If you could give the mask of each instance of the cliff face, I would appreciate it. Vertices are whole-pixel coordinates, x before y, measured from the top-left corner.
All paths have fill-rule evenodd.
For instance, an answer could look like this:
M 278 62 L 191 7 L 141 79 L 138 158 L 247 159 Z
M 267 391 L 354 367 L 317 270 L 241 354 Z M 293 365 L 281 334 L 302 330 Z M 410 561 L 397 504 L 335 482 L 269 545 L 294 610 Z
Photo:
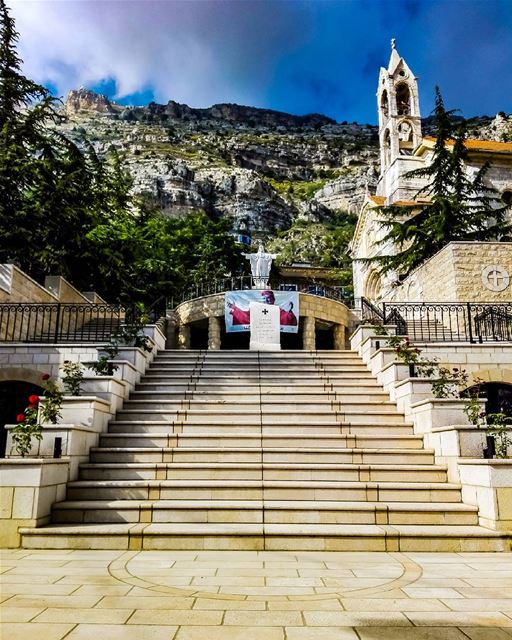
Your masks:
M 199 110 L 170 100 L 166 105 L 151 103 L 146 107 L 122 107 L 93 92 L 83 88 L 70 92 L 64 108 L 68 120 L 60 127 L 78 139 L 84 132 L 100 154 L 116 148 L 134 177 L 134 191 L 151 195 L 167 216 L 179 216 L 198 209 L 229 218 L 234 231 L 247 231 L 263 235 L 287 228 L 296 220 L 327 221 L 339 210 L 357 211 L 367 189 L 374 191 L 378 175 L 378 136 L 376 126 L 344 123 L 339 124 L 324 116 L 316 114 L 301 116 L 233 104 L 220 104 Z M 472 136 L 482 128 L 489 137 L 502 135 L 510 119 L 505 118 L 504 122 L 495 122 L 490 118 L 472 120 Z

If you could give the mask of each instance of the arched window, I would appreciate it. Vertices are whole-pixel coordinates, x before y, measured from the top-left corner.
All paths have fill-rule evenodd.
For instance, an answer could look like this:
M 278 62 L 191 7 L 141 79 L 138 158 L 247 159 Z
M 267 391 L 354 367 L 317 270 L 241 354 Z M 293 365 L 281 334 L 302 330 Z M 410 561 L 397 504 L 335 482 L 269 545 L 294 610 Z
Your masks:
M 396 88 L 396 95 L 397 111 L 398 115 L 410 115 L 410 93 L 408 85 L 404 83 L 399 83 Z
M 380 274 L 376 271 L 372 271 L 369 275 L 365 287 L 365 297 L 371 300 L 376 300 L 380 294 L 382 284 Z
M 390 134 L 389 130 L 385 130 L 383 137 L 383 142 L 384 158 L 385 166 L 389 166 L 391 159 L 391 143 Z
M 501 198 L 504 203 L 511 208 L 512 204 L 512 189 L 507 189 L 502 193 Z
M 389 105 L 388 94 L 386 90 L 384 90 L 381 95 L 381 103 L 380 101 L 381 109 L 384 118 L 387 119 L 389 114 Z

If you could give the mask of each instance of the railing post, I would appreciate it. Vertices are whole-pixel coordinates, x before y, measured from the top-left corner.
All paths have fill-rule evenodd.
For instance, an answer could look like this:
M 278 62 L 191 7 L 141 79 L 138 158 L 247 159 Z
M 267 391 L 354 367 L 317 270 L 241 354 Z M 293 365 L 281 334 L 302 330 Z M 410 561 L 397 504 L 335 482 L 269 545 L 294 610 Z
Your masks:
M 386 304 L 384 301 L 382 304 L 383 321 L 383 325 L 386 325 Z
M 471 303 L 467 302 L 469 303 L 466 303 L 466 308 L 468 319 L 468 329 L 469 339 L 470 343 L 474 343 L 473 334 L 471 315 Z
M 57 343 L 58 342 L 59 334 L 59 327 L 61 316 L 61 303 L 57 303 L 57 313 L 55 331 L 54 338 L 54 342 Z

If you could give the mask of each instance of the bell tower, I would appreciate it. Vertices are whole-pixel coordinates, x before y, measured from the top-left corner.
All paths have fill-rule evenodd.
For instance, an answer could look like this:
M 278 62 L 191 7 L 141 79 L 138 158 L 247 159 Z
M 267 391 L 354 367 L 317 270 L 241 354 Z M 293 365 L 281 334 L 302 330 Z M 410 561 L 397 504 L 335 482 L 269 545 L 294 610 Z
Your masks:
M 379 192 L 384 188 L 385 176 L 397 159 L 412 155 L 413 150 L 420 144 L 422 138 L 418 86 L 417 79 L 414 75 L 405 61 L 397 51 L 394 37 L 391 42 L 391 55 L 388 68 L 380 68 L 378 88 L 377 93 L 379 124 L 379 133 L 381 164 Z M 380 195 L 391 196 L 389 190 Z

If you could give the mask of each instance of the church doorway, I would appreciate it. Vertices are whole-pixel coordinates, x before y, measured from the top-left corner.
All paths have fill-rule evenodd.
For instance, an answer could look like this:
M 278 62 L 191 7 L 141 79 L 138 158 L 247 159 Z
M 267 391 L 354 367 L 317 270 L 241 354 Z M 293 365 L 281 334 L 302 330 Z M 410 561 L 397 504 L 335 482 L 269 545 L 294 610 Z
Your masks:
M 190 323 L 190 348 L 194 350 L 206 350 L 208 347 L 208 319 L 203 319 Z
M 28 405 L 28 397 L 31 395 L 42 395 L 44 389 L 37 385 L 22 381 L 7 381 L 0 383 L 0 457 L 5 457 L 6 452 L 7 434 L 5 427 L 6 424 L 15 424 L 17 415 L 23 412 Z

